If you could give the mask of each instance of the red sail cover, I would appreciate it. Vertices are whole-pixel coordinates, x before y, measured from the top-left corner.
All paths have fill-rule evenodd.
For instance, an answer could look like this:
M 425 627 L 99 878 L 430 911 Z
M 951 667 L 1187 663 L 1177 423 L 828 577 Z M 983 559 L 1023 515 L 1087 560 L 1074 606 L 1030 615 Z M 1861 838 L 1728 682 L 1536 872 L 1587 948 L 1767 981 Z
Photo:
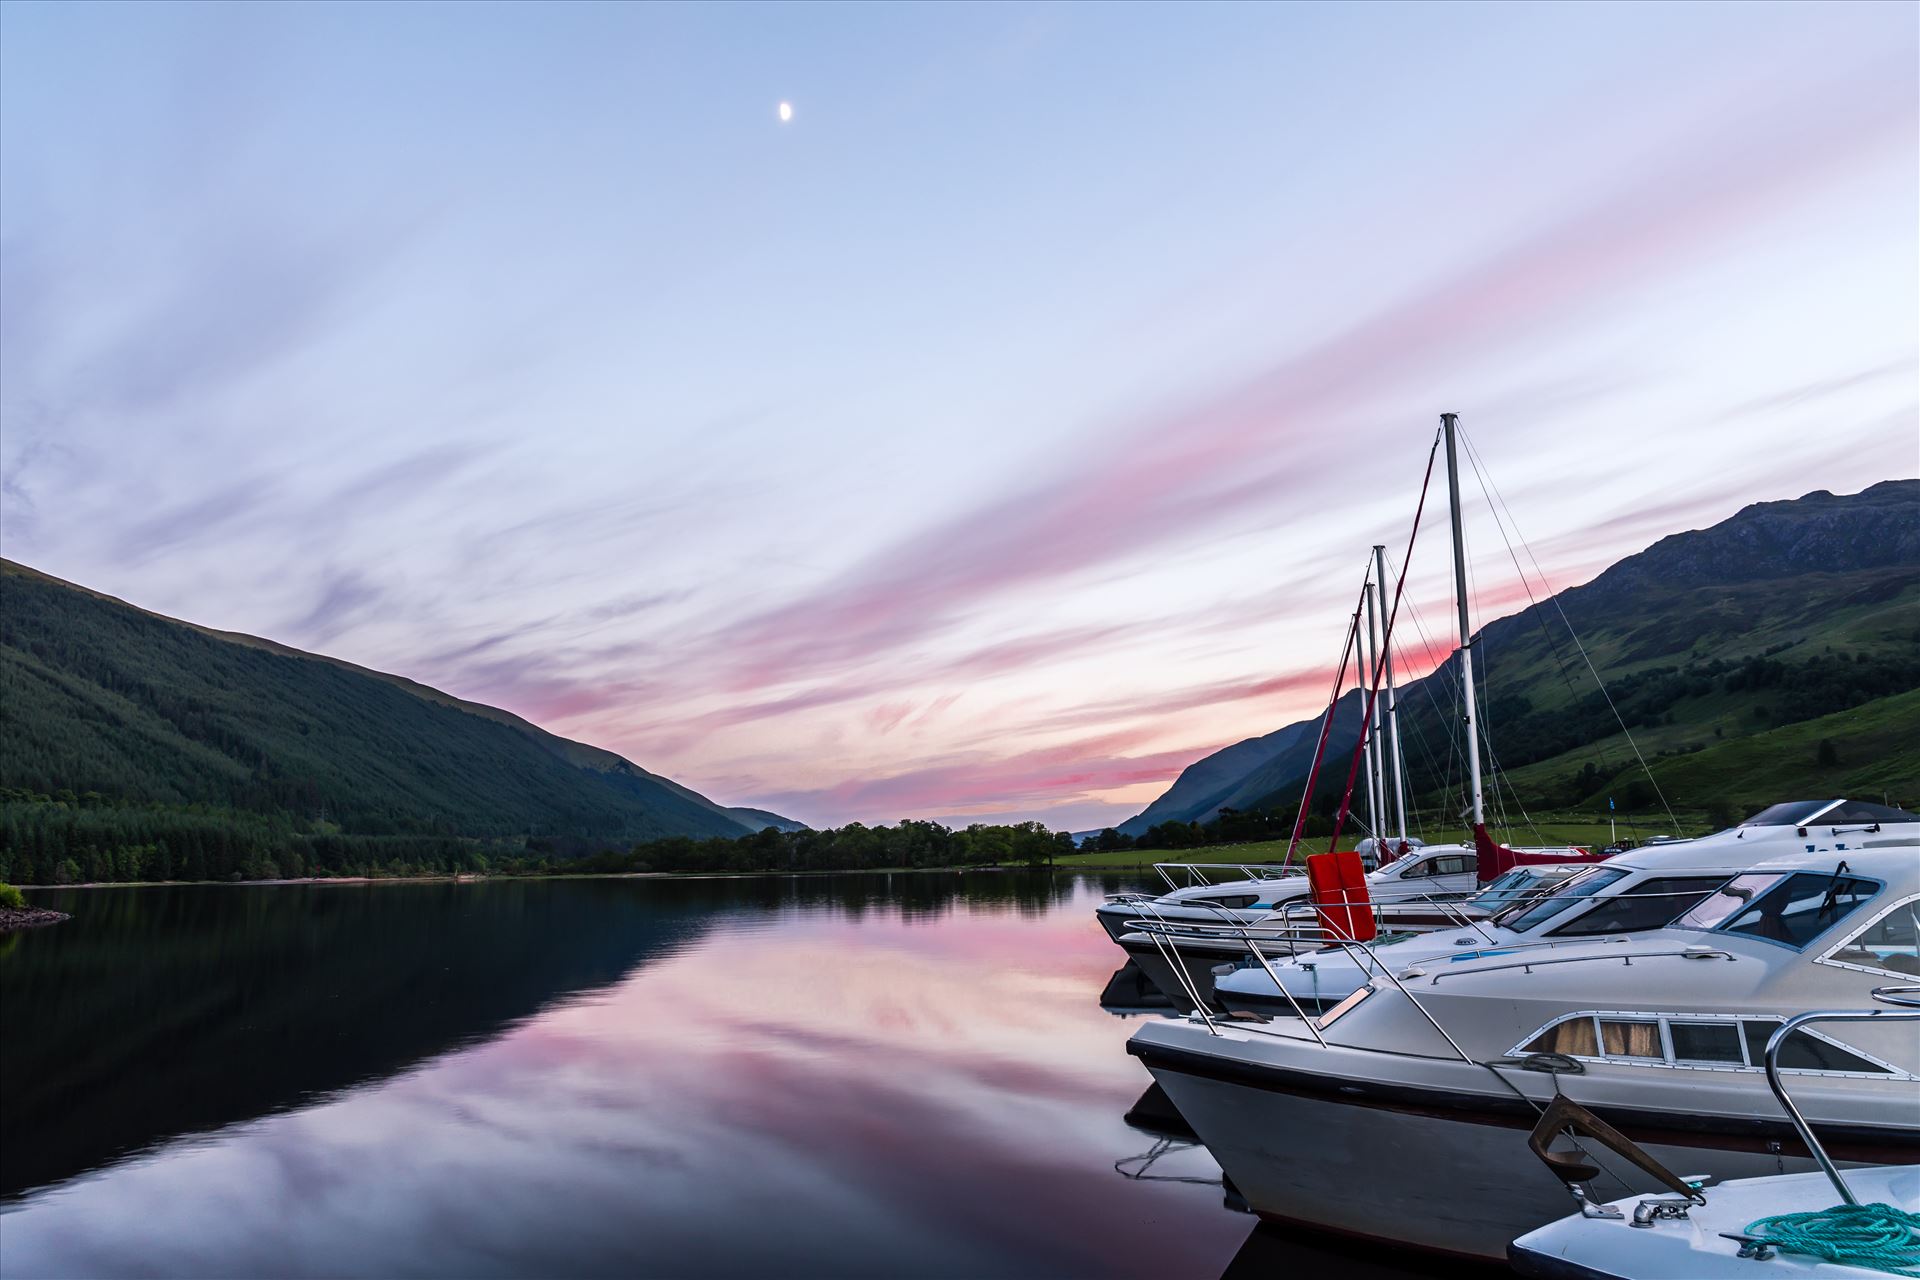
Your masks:
M 1483 885 L 1517 866 L 1570 864 L 1604 861 L 1607 856 L 1572 847 L 1562 851 L 1521 852 L 1498 844 L 1492 840 L 1484 824 L 1474 826 L 1477 880 Z
M 1311 899 L 1315 903 L 1321 926 L 1330 936 L 1364 942 L 1374 938 L 1376 930 L 1364 868 L 1357 850 L 1343 850 L 1308 856 L 1306 860 Z

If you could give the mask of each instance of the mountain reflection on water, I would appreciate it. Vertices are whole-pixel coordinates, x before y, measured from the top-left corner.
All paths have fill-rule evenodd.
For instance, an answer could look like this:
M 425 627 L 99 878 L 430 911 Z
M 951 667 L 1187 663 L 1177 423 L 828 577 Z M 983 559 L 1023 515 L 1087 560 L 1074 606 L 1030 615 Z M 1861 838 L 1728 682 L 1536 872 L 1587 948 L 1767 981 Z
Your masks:
M 1265 1233 L 1225 1207 L 1217 1168 L 1199 1147 L 1169 1152 L 1146 1179 L 1124 1173 L 1153 1140 L 1124 1121 L 1149 1081 L 1122 1046 L 1131 1026 L 1097 1005 L 1116 953 L 1090 915 L 1109 882 L 1009 873 L 686 880 L 623 879 L 346 886 L 210 886 L 74 891 L 37 899 L 75 914 L 72 923 L 16 936 L 0 955 L 0 1196 L 0 1274 L 10 1277 L 158 1275 L 1218 1275 L 1256 1249 L 1308 1275 L 1329 1254 Z

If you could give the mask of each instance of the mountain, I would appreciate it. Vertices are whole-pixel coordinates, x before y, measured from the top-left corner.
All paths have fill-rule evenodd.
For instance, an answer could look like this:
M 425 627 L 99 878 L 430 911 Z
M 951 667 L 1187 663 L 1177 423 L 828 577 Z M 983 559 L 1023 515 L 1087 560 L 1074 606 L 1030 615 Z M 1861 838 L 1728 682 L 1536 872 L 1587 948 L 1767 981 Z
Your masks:
M 1318 742 L 1321 718 L 1294 723 L 1262 737 L 1247 739 L 1209 755 L 1184 769 L 1169 789 L 1144 810 L 1117 827 L 1120 833 L 1137 837 L 1161 822 L 1207 822 L 1222 810 L 1261 807 L 1265 797 L 1298 780 L 1303 781 Z M 1340 699 L 1327 743 L 1332 758 L 1345 758 L 1357 740 L 1362 708 L 1357 690 Z
M 805 824 L 764 810 L 742 807 L 729 807 L 726 812 L 756 833 L 770 827 L 785 832 L 797 832 L 811 829 Z
M 418 683 L 248 636 L 213 631 L 145 611 L 9 561 L 0 561 L 0 783 L 13 803 L 65 794 L 79 810 L 124 807 L 230 815 L 253 831 L 269 827 L 283 836 L 441 839 L 600 845 L 667 836 L 735 837 L 787 820 L 750 810 L 738 815 L 695 792 L 602 749 L 559 737 L 503 710 L 461 700 Z
M 1578 586 L 1480 628 L 1474 653 L 1483 731 L 1505 787 L 1530 806 L 1601 806 L 1610 795 L 1644 810 L 1659 803 L 1633 752 L 1644 754 L 1662 796 L 1674 808 L 1751 807 L 1797 792 L 1920 795 L 1920 638 L 1920 480 L 1885 481 L 1852 496 L 1816 491 L 1794 500 L 1755 504 L 1706 529 L 1673 534 Z M 1167 818 L 1203 821 L 1220 807 L 1286 809 L 1297 803 L 1318 717 L 1224 749 L 1190 767 L 1161 798 L 1122 829 L 1134 831 Z M 1429 806 L 1454 811 L 1461 791 L 1455 729 L 1457 653 L 1432 675 L 1404 686 L 1398 695 L 1410 788 Z M 1305 759 L 1261 746 L 1306 739 Z M 1607 683 L 1603 694 L 1587 669 L 1588 659 Z

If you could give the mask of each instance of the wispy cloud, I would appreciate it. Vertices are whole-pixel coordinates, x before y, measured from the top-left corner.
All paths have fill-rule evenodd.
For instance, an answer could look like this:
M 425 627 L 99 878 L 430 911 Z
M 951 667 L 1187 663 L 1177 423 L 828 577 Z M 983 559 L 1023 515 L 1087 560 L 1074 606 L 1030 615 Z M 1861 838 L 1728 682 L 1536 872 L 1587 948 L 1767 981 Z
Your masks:
M 1696 133 L 1671 139 L 1613 191 L 1451 277 L 1430 283 L 1342 332 L 1183 409 L 1111 432 L 1057 473 L 877 553 L 814 593 L 724 628 L 714 639 L 736 660 L 742 686 L 787 680 L 910 645 L 1001 593 L 1065 578 L 1170 543 L 1187 543 L 1243 507 L 1296 501 L 1337 489 L 1351 459 L 1346 438 L 1358 410 L 1451 364 L 1473 366 L 1513 343 L 1564 328 L 1731 232 L 1762 220 L 1863 158 L 1912 140 L 1916 109 L 1904 78 L 1879 69 L 1842 79 L 1790 86 L 1770 101 L 1746 104 L 1738 129 L 1703 120 Z
M 826 815 L 856 815 L 873 822 L 923 814 L 995 813 L 1071 800 L 1098 791 L 1139 784 L 1166 782 L 1212 747 L 1126 755 L 1126 748 L 1143 740 L 1142 735 L 1108 734 L 1061 745 L 997 758 L 986 756 L 941 762 L 885 776 L 854 779 L 828 788 L 774 792 L 766 799 L 781 811 L 827 820 Z
M 1287 10 L 1245 17 L 1247 33 L 1327 54 L 1324 82 L 1233 81 L 1231 59 L 1139 47 L 1140 28 L 1090 10 L 1010 58 L 944 38 L 945 10 L 915 11 L 940 74 L 908 93 L 833 55 L 843 102 L 893 101 L 912 117 L 853 111 L 769 138 L 715 125 L 707 88 L 579 70 L 619 66 L 605 24 L 653 22 L 650 10 L 595 10 L 578 24 L 459 23 L 461 58 L 439 57 L 443 17 L 322 23 L 298 8 L 225 16 L 145 6 L 104 23 L 140 33 L 125 83 L 75 79 L 100 34 L 72 9 L 9 10 L 0 159 L 0 517 L 10 553 L 172 614 L 280 636 L 501 705 L 670 773 L 807 815 L 1048 811 L 1169 775 L 1191 754 L 1311 711 L 1323 695 L 1364 549 L 1399 542 L 1435 412 L 1459 408 L 1488 450 L 1557 588 L 1659 537 L 1793 487 L 1839 487 L 1912 462 L 1910 261 L 1862 261 L 1860 227 L 1912 223 L 1916 82 L 1912 15 L 1864 7 L 1672 12 L 1670 57 L 1647 57 L 1637 15 L 1542 10 L 1528 22 L 1587 34 L 1582 75 L 1638 78 L 1632 110 L 1518 76 L 1447 95 L 1411 145 L 1391 64 L 1430 56 L 1370 27 L 1350 58 L 1333 9 L 1305 36 Z M 1115 81 L 1070 58 L 1083 27 L 1138 55 L 1164 99 L 1112 106 Z M 1431 636 L 1402 631 L 1413 668 L 1438 661 L 1452 627 L 1434 580 L 1414 583 Z M 1527 601 L 1489 541 L 1477 584 L 1480 620 Z M 724 62 L 735 34 L 695 16 L 677 34 Z M 1332 86 L 1378 113 L 1313 111 Z M 1782 67 L 1776 51 L 1812 31 L 1820 53 Z M 404 92 L 367 73 L 410 58 Z M 528 95 L 497 94 L 504 67 L 527 74 Z M 986 74 L 995 102 L 951 109 Z
M 324 644 L 361 620 L 362 616 L 378 606 L 385 594 L 366 574 L 350 570 L 334 572 L 326 579 L 321 591 L 305 615 L 290 622 L 284 633 L 299 642 L 311 646 Z

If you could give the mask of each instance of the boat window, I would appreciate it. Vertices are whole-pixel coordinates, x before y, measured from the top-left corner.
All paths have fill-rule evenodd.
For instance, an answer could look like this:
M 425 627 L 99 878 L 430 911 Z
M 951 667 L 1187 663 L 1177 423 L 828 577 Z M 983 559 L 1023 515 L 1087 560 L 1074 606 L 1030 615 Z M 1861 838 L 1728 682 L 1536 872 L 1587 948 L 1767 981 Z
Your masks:
M 1797 949 L 1805 946 L 1873 898 L 1880 888 L 1877 882 L 1853 877 L 1816 873 L 1794 873 L 1762 895 L 1720 927 L 1720 931 L 1771 940 Z
M 1557 1053 L 1579 1058 L 1704 1069 L 1759 1071 L 1764 1068 L 1766 1043 L 1782 1024 L 1780 1019 L 1658 1015 L 1645 1013 L 1583 1013 L 1567 1017 L 1539 1032 L 1515 1052 L 1519 1054 Z M 1779 1063 L 1784 1070 L 1880 1075 L 1896 1074 L 1894 1069 L 1875 1062 L 1819 1033 L 1800 1029 L 1783 1047 Z
M 1741 1034 L 1737 1024 L 1729 1021 L 1707 1022 L 1671 1021 L 1669 1027 L 1674 1060 L 1686 1062 L 1721 1063 L 1733 1066 L 1743 1065 Z
M 1794 1033 L 1782 1048 L 1778 1062 L 1783 1069 L 1887 1074 L 1887 1069 L 1830 1041 L 1801 1030 Z M 1748 1020 L 1741 1023 L 1750 1063 L 1755 1067 L 1764 1066 L 1766 1044 L 1782 1024 L 1777 1020 Z
M 1516 889 L 1535 878 L 1530 872 L 1524 869 L 1515 869 L 1506 872 L 1484 885 L 1477 896 L 1482 900 L 1487 900 L 1491 896 L 1510 889 Z
M 1658 1021 L 1633 1021 L 1602 1018 L 1599 1022 L 1602 1050 L 1606 1056 L 1657 1059 L 1664 1057 Z
M 1767 807 L 1738 825 L 1748 827 L 1781 826 L 1799 826 L 1836 805 L 1836 801 L 1829 799 L 1780 803 Z
M 1563 1021 L 1549 1028 L 1523 1047 L 1523 1053 L 1551 1052 L 1574 1056 L 1593 1056 L 1597 1054 L 1598 1046 L 1593 1019 L 1585 1015 Z
M 1818 821 L 1823 825 L 1831 824 L 1842 825 L 1884 823 L 1906 823 L 1920 820 L 1916 815 L 1896 807 L 1852 800 L 1848 800 L 1818 815 Z
M 1628 875 L 1628 871 L 1617 868 L 1594 867 L 1569 879 L 1543 897 L 1511 906 L 1496 919 L 1497 923 L 1517 931 L 1525 931 L 1557 915 L 1578 901 L 1594 894 Z
M 1726 882 L 1717 892 L 1706 898 L 1674 922 L 1676 927 L 1710 930 L 1720 925 L 1786 877 L 1781 873 L 1750 873 L 1737 876 Z
M 1551 936 L 1578 936 L 1661 928 L 1697 903 L 1725 880 L 1722 876 L 1702 877 L 1660 877 L 1647 879 L 1603 900 L 1581 916 L 1551 931 Z
M 1510 904 L 1520 898 L 1541 891 L 1565 877 L 1549 868 L 1544 875 L 1540 869 L 1522 869 L 1510 870 L 1487 884 L 1471 899 L 1475 904 L 1491 912 Z
M 1920 976 L 1920 899 L 1914 899 L 1898 906 L 1828 954 L 1824 959 L 1878 970 L 1904 976 Z

